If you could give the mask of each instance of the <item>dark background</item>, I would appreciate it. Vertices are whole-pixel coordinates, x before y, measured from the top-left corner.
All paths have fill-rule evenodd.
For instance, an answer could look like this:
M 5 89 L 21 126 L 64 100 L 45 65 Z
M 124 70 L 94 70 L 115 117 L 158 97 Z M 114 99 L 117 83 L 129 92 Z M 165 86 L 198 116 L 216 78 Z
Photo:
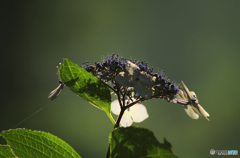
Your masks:
M 67 58 L 80 65 L 86 61 L 92 63 L 100 61 L 102 55 L 113 53 L 120 54 L 127 58 L 131 57 L 147 61 L 156 73 L 158 68 L 162 69 L 170 79 L 179 83 L 183 80 L 190 90 L 195 91 L 199 99 L 200 103 L 211 116 L 209 123 L 206 119 L 193 120 L 187 116 L 181 106 L 161 100 L 150 100 L 143 103 L 147 108 L 150 118 L 135 126 L 147 128 L 152 131 L 161 143 L 164 137 L 172 143 L 174 153 L 180 157 L 192 157 L 196 158 L 213 157 L 209 154 L 210 149 L 221 150 L 240 150 L 239 101 L 240 35 L 240 1 L 234 0 L 190 1 L 148 1 L 141 0 L 137 1 L 90 1 L 86 2 L 80 1 L 46 1 L 38 2 L 34 1 L 22 2 L 9 1 L 1 6 L 1 33 L 0 37 L 1 61 L 1 98 L 0 121 L 0 131 L 12 128 L 31 114 L 45 106 L 45 108 L 21 124 L 16 128 L 25 128 L 49 132 L 68 142 L 82 157 L 105 157 L 108 145 L 108 136 L 113 127 L 105 113 L 74 94 L 66 87 L 58 99 L 51 102 L 47 97 L 50 91 L 58 86 L 57 65 L 63 58 Z M 4 143 L 2 137 L 0 142 Z

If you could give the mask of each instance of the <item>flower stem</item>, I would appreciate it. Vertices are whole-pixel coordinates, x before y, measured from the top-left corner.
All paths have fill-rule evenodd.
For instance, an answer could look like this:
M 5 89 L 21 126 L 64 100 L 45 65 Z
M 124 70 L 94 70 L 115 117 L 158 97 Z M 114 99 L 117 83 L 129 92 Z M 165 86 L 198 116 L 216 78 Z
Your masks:
M 121 109 L 120 113 L 118 117 L 115 126 L 114 124 L 114 129 L 118 128 L 120 126 L 120 122 L 126 109 L 130 108 L 130 107 L 139 102 L 145 101 L 145 99 L 143 98 L 139 99 L 134 102 L 131 103 L 127 105 L 125 105 L 125 97 L 126 93 L 121 93 L 120 88 L 122 87 L 118 86 L 117 91 L 114 92 L 116 93 Z M 109 144 L 107 153 L 106 158 L 110 158 L 110 142 Z M 122 96 L 123 102 L 121 102 L 121 94 Z
M 121 110 L 116 122 L 115 127 L 114 125 L 114 129 L 119 127 L 120 122 L 125 110 L 126 110 L 126 107 L 121 107 Z
M 110 158 L 110 144 L 109 142 L 108 149 L 107 153 L 106 158 Z
M 107 113 L 107 115 L 113 124 L 114 126 L 116 123 L 114 119 L 111 114 Z

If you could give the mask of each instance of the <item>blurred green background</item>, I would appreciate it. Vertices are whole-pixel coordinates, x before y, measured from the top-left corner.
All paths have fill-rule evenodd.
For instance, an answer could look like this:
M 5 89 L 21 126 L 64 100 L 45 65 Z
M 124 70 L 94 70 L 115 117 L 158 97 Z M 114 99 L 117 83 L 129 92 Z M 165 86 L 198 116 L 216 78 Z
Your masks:
M 221 150 L 240 150 L 240 136 L 239 115 L 240 107 L 238 103 L 239 94 L 240 42 L 240 1 L 229 0 L 193 1 L 160 1 L 152 0 L 148 1 L 141 0 L 137 1 L 47 1 L 43 2 L 30 1 L 26 2 L 20 1 L 14 3 L 9 1 L 1 6 L 1 89 L 0 131 L 11 128 L 44 106 L 45 108 L 21 124 L 16 128 L 25 128 L 49 132 L 68 142 L 82 157 L 105 157 L 108 145 L 108 136 L 113 127 L 105 113 L 74 94 L 67 87 L 57 99 L 51 102 L 47 97 L 49 93 L 58 86 L 57 65 L 63 58 L 67 58 L 80 65 L 86 61 L 92 63 L 100 61 L 102 55 L 111 53 L 120 54 L 127 58 L 133 57 L 139 60 L 146 60 L 156 73 L 158 68 L 162 69 L 170 79 L 179 83 L 183 80 L 190 90 L 195 91 L 198 96 L 200 103 L 210 115 L 210 122 L 204 119 L 194 120 L 188 117 L 181 106 L 158 99 L 147 101 L 143 103 L 147 108 L 150 117 L 142 123 L 133 125 L 146 128 L 153 131 L 158 140 L 162 143 L 165 136 L 172 144 L 174 153 L 180 157 L 192 157 L 196 158 L 209 157 L 218 157 L 209 155 L 210 149 Z M 4 143 L 2 137 L 0 142 Z

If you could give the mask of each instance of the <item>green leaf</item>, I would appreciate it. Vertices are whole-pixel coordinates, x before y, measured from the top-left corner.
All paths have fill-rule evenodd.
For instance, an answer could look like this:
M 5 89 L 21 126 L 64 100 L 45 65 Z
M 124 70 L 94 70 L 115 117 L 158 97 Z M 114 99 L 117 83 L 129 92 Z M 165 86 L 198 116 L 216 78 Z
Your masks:
M 114 130 L 111 132 L 109 137 L 110 149 L 111 158 L 144 158 L 148 157 L 155 158 L 178 158 L 172 153 L 171 148 L 171 144 L 164 139 L 164 143 L 159 143 L 152 132 L 146 129 L 142 128 L 133 127 L 129 127 L 127 128 L 118 128 Z
M 11 146 L 5 145 L 0 145 L 0 158 L 8 158 L 12 157 L 10 158 L 16 157 L 13 153 L 10 147 Z
M 84 68 L 82 68 L 68 59 L 64 58 L 63 60 L 63 64 L 59 67 L 59 74 L 60 80 L 68 86 L 71 90 L 82 98 L 88 101 L 93 105 L 98 108 L 102 109 L 108 116 L 115 126 L 115 122 L 110 112 L 111 110 L 111 97 L 109 88 L 101 81 L 91 73 L 87 72 Z
M 35 158 L 52 157 L 56 158 L 60 157 L 73 158 L 81 158 L 81 156 L 68 144 L 64 141 L 57 137 L 49 133 L 44 132 L 40 131 L 33 131 L 26 129 L 17 129 L 13 130 L 4 131 L 0 134 L 6 139 L 8 146 L 12 149 L 14 153 L 17 157 L 26 158 Z M 9 152 L 9 149 L 3 149 L 5 153 Z

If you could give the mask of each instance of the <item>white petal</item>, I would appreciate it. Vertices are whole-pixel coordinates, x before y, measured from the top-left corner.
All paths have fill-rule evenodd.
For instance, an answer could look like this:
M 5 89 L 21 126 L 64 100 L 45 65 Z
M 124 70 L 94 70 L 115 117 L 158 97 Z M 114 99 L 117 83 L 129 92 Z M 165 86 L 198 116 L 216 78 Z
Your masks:
M 200 116 L 196 113 L 194 111 L 191 106 L 192 105 L 184 105 L 184 109 L 187 114 L 193 119 L 198 119 L 199 117 Z
M 136 78 L 132 78 L 134 77 L 129 74 L 125 72 L 121 72 L 116 76 L 115 80 L 121 84 L 121 85 L 129 87 L 133 87 L 136 81 Z
M 204 117 L 209 121 L 210 121 L 207 117 L 211 116 L 204 110 L 200 104 L 197 104 L 197 106 L 199 110 L 203 117 Z
M 147 99 L 150 99 L 152 95 L 152 88 L 149 86 L 144 84 L 139 81 L 135 82 L 134 88 L 137 93 L 143 97 Z
M 180 99 L 175 98 L 171 101 L 174 103 L 178 103 L 178 100 Z
M 176 93 L 176 97 L 179 99 L 181 99 L 181 98 L 188 101 L 192 103 L 198 103 L 198 100 L 196 95 L 195 92 L 191 91 L 189 91 L 189 90 L 186 85 L 185 85 L 183 81 L 182 82 L 182 86 L 183 84 L 184 91 L 180 90 L 179 90 L 177 95 Z
M 129 112 L 134 122 L 139 122 L 137 123 L 141 122 L 149 117 L 148 112 L 147 114 L 147 110 L 145 106 L 141 104 L 136 104 L 131 107 L 130 108 Z
M 195 104 L 191 104 L 191 107 L 194 112 L 201 116 L 202 116 L 201 112 L 199 110 L 197 104 L 193 103 Z
M 209 121 L 211 121 L 206 117 L 210 116 L 202 107 L 199 103 L 198 105 L 198 100 L 196 95 L 195 92 L 191 91 L 189 91 L 189 90 L 186 86 L 182 80 L 182 86 L 183 84 L 184 91 L 180 90 L 179 91 L 176 95 L 177 100 L 182 99 L 189 101 L 191 103 L 188 105 L 184 105 L 184 108 L 186 112 L 190 117 L 194 119 L 198 119 L 200 115 L 204 117 Z M 180 102 L 177 102 L 181 104 L 181 100 Z
M 181 100 L 188 101 L 188 98 L 186 92 L 185 92 L 180 89 L 176 95 L 176 98 Z
M 191 100 L 191 95 L 188 88 L 186 86 L 182 80 L 182 84 L 184 89 L 187 94 L 189 100 Z
M 112 113 L 116 114 L 114 115 L 119 115 L 120 113 L 120 109 L 121 111 L 120 105 L 118 101 L 119 100 L 114 100 L 111 104 L 111 109 Z
M 198 100 L 196 95 L 194 91 L 190 91 L 189 94 L 190 92 L 190 98 L 193 100 L 191 101 L 196 100 L 193 102 L 198 103 Z
M 140 68 L 135 64 L 129 61 L 127 61 L 127 63 L 125 67 L 126 72 L 128 72 L 132 77 L 136 79 L 139 75 L 140 71 Z
M 138 80 L 147 85 L 154 85 L 156 80 L 156 77 L 155 76 L 153 77 L 146 72 L 142 71 L 141 71 L 138 77 L 140 79 Z
M 121 126 L 126 127 L 128 127 L 132 125 L 133 121 L 131 117 L 129 112 L 128 111 L 127 109 L 124 113 L 120 122 Z

